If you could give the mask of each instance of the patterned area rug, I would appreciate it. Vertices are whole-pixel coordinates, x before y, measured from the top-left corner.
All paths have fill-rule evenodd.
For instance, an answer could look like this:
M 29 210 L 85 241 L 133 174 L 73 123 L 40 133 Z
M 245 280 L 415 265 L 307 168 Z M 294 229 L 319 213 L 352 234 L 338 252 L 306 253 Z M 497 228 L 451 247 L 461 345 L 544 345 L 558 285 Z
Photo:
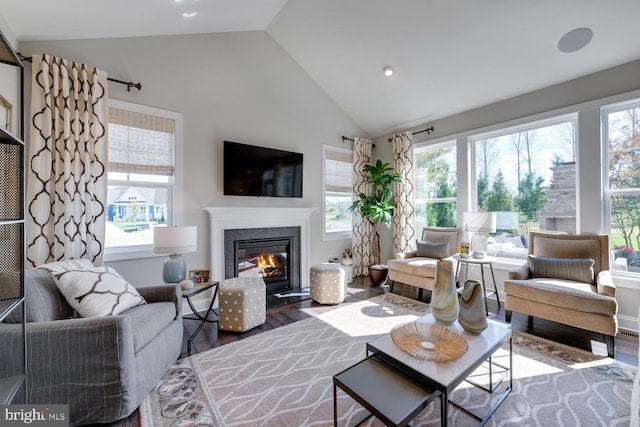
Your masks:
M 140 415 L 142 426 L 333 426 L 333 376 L 365 357 L 365 342 L 391 330 L 393 326 L 415 320 L 429 311 L 428 305 L 391 294 L 385 294 L 366 301 L 340 306 L 328 312 L 180 360 L 173 366 L 141 406 Z M 628 425 L 630 412 L 629 404 L 635 367 L 525 334 L 513 332 L 514 389 L 486 425 L 495 426 L 514 425 L 533 426 L 603 426 Z M 501 388 L 491 395 L 464 382 L 451 395 L 452 400 L 477 413 L 484 413 L 500 395 Z M 353 425 L 367 414 L 365 410 L 339 389 L 338 394 L 339 426 Z M 437 401 L 422 412 L 413 422 L 414 426 L 440 426 L 440 407 Z M 477 425 L 477 421 L 450 404 L 449 409 L 449 425 L 460 426 Z M 501 349 L 494 358 L 498 363 L 508 365 L 508 351 Z M 486 382 L 483 368 L 473 374 L 475 381 Z M 363 426 L 382 426 L 378 420 L 371 418 Z

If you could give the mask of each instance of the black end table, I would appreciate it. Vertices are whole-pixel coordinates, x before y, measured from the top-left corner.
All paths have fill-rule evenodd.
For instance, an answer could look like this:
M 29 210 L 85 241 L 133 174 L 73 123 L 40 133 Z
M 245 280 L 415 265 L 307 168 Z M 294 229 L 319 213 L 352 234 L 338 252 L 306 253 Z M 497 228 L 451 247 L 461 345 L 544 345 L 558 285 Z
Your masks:
M 183 316 L 183 319 L 192 320 L 199 320 L 200 324 L 194 333 L 190 335 L 187 341 L 188 347 L 188 354 L 191 355 L 191 348 L 193 340 L 201 330 L 206 322 L 213 323 L 219 322 L 219 316 L 213 307 L 218 294 L 219 282 L 215 281 L 210 283 L 198 284 L 191 288 L 182 290 L 182 295 L 187 301 L 193 313 L 192 315 Z M 193 304 L 192 298 L 196 295 L 215 287 L 211 301 L 208 308 L 203 316 L 196 310 Z

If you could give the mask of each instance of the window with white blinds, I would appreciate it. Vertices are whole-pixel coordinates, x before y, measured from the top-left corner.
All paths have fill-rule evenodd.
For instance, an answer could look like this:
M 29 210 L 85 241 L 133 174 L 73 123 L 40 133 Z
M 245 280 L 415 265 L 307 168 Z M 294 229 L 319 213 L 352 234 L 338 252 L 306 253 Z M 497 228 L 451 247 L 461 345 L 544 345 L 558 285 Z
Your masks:
M 353 157 L 352 150 L 345 149 L 338 147 L 324 145 L 323 148 L 323 200 L 324 235 L 326 239 L 350 238 L 352 225 L 351 220 L 351 214 L 348 209 L 352 202 L 353 172 L 352 167 Z
M 175 224 L 176 208 L 176 169 L 177 147 L 181 139 L 182 115 L 177 113 L 120 101 L 110 100 L 108 133 L 109 137 L 107 221 L 106 225 L 105 254 L 109 260 L 130 259 L 137 252 L 139 257 L 152 255 L 153 227 L 159 224 Z
M 116 172 L 162 175 L 173 175 L 174 167 L 174 152 L 175 120 L 169 118 L 125 110 L 117 108 L 109 108 L 109 171 Z

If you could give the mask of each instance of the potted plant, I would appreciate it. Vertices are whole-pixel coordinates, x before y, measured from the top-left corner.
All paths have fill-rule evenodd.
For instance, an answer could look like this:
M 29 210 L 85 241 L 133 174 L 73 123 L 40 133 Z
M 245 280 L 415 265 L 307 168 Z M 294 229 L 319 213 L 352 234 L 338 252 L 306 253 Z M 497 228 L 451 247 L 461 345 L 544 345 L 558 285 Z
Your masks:
M 378 285 L 383 284 L 386 280 L 388 271 L 387 266 L 381 263 L 380 236 L 378 232 L 378 226 L 382 223 L 389 227 L 391 224 L 394 210 L 396 206 L 392 199 L 392 184 L 400 182 L 400 175 L 394 172 L 389 163 L 384 163 L 378 159 L 375 165 L 368 164 L 363 167 L 363 171 L 367 176 L 367 182 L 372 185 L 371 195 L 360 193 L 350 207 L 349 211 L 356 211 L 360 213 L 364 219 L 370 223 L 372 227 L 372 257 L 374 264 L 369 267 L 369 275 L 373 285 Z

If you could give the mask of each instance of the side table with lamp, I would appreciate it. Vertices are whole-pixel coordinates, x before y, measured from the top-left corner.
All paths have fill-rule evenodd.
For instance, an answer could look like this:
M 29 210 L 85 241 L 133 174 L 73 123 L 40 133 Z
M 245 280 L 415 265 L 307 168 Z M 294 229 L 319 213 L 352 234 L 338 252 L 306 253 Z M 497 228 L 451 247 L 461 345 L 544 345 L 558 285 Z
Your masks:
M 182 257 L 183 253 L 195 252 L 197 248 L 197 226 L 156 226 L 153 230 L 154 253 L 169 254 L 163 265 L 163 280 L 167 283 L 176 283 L 180 284 L 183 296 L 187 301 L 193 313 L 193 317 L 183 316 L 183 319 L 199 320 L 200 324 L 194 333 L 190 335 L 187 341 L 188 353 L 191 354 L 191 346 L 193 340 L 203 327 L 205 322 L 218 322 L 218 317 L 213 307 L 218 293 L 218 282 L 212 282 L 196 285 L 187 278 L 186 263 Z M 212 297 L 204 316 L 197 312 L 193 303 L 192 298 L 199 294 L 214 287 Z
M 496 260 L 495 258 L 486 256 L 488 249 L 488 243 L 487 238 L 483 233 L 495 233 L 497 224 L 497 212 L 463 212 L 463 230 L 470 233 L 470 251 L 471 255 L 464 256 L 460 254 L 454 255 L 454 258 L 459 261 L 456 270 L 456 281 L 458 278 L 458 274 L 461 264 L 465 263 L 465 280 L 467 280 L 469 264 L 479 265 L 481 273 L 482 285 L 485 301 L 485 307 L 488 312 L 486 285 L 484 277 L 484 266 L 489 265 L 494 285 L 494 292 L 491 294 L 496 296 L 498 307 L 501 306 L 494 273 L 493 268 L 493 264 Z
M 475 258 L 483 258 L 488 250 L 488 244 L 486 236 L 482 233 L 496 233 L 496 212 L 463 212 L 463 230 L 470 233 L 470 250 Z

